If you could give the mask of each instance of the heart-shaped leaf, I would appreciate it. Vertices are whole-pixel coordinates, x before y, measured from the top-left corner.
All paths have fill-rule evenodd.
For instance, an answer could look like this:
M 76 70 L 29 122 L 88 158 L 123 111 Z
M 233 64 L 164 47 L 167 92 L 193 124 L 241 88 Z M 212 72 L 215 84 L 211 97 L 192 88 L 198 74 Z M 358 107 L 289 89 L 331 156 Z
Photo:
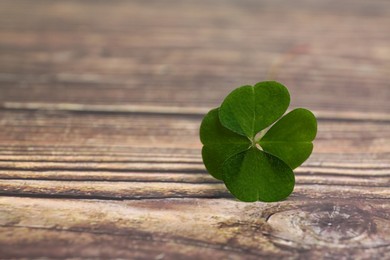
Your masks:
M 288 91 L 282 84 L 271 81 L 258 83 L 254 86 L 242 86 L 231 92 L 224 100 L 220 108 L 220 120 L 222 125 L 236 133 L 252 138 L 260 131 L 264 129 L 270 125 L 283 115 L 289 106 L 290 98 Z
M 259 143 L 263 150 L 280 158 L 293 169 L 301 165 L 310 155 L 313 149 L 312 141 L 314 140 L 317 130 L 317 123 L 313 114 L 308 110 L 302 108 L 298 108 L 288 113 L 272 126 L 261 139 Z
M 257 201 L 272 202 L 281 200 L 287 197 L 293 190 L 295 182 L 295 178 L 293 172 L 286 163 L 274 156 L 264 152 L 254 147 L 250 149 L 237 154 L 227 159 L 223 165 L 223 179 L 227 188 L 237 198 L 242 201 L 250 202 Z
M 225 99 L 219 109 L 213 109 L 204 117 L 200 129 L 200 139 L 203 144 L 202 157 L 205 165 L 210 174 L 216 178 L 224 181 L 225 185 L 234 196 L 240 200 L 249 202 L 258 200 L 268 202 L 283 200 L 292 192 L 295 182 L 295 178 L 292 170 L 304 162 L 312 152 L 314 139 L 317 131 L 317 124 L 314 115 L 306 109 L 297 109 L 290 112 L 273 125 L 259 141 L 255 140 L 256 134 L 269 126 L 282 116 L 289 104 L 290 98 L 288 91 L 284 86 L 276 82 L 264 82 L 251 86 L 243 86 L 230 93 Z M 263 150 L 258 149 L 259 144 Z
M 225 160 L 231 156 L 248 149 L 250 147 L 251 143 L 249 139 L 243 136 L 237 134 L 222 126 L 219 120 L 218 112 L 218 108 L 217 108 L 210 111 L 203 119 L 200 129 L 200 137 L 202 144 L 203 142 L 202 157 L 206 168 L 213 177 L 222 180 L 222 165 Z

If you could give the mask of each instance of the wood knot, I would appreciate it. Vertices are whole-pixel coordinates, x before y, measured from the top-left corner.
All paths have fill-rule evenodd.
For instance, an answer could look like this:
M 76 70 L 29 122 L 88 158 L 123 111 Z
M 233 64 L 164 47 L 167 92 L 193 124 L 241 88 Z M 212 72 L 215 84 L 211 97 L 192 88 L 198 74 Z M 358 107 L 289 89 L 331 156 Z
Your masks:
M 324 244 L 335 247 L 345 247 L 362 240 L 369 234 L 375 232 L 373 223 L 369 213 L 353 205 L 345 205 L 325 204 L 313 205 L 314 204 L 298 209 L 294 209 L 281 212 L 275 213 L 269 217 L 268 222 L 273 229 L 272 234 L 280 240 L 282 238 L 290 242 L 303 243 L 307 245 L 313 245 Z
M 316 206 L 311 206 L 306 209 L 308 214 L 307 218 L 301 219 L 300 222 L 301 227 L 307 227 L 310 232 L 319 239 L 331 242 L 339 242 L 345 240 L 356 239 L 367 232 L 368 228 L 372 225 L 368 214 L 354 206 L 348 205 L 341 206 L 337 205 L 328 204 L 320 207 Z

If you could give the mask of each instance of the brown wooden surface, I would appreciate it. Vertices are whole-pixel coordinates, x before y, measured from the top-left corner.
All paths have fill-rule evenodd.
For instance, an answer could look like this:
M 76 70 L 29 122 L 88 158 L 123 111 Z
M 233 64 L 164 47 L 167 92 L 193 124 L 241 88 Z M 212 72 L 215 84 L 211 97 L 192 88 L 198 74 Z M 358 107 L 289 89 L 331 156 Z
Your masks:
M 386 0 L 308 1 L 212 0 L 89 1 L 1 0 L 0 5 L 0 259 L 31 258 L 219 259 L 297 259 L 390 259 L 390 2 Z M 305 107 L 314 111 L 319 121 L 319 129 L 313 154 L 305 164 L 296 170 L 296 189 L 287 200 L 276 203 L 241 203 L 231 197 L 222 183 L 208 175 L 201 161 L 198 131 L 203 114 L 221 102 L 224 96 L 237 86 L 275 78 L 290 87 L 293 107 Z

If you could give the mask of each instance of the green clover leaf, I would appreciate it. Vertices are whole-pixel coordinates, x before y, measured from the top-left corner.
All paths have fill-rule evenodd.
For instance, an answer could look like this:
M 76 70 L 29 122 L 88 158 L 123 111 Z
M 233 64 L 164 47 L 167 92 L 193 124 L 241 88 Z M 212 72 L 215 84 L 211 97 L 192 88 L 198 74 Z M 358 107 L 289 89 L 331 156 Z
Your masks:
M 204 117 L 200 129 L 200 138 L 203 145 L 202 156 L 206 168 L 212 176 L 223 181 L 230 192 L 241 201 L 251 202 L 260 200 L 266 202 L 279 201 L 289 196 L 293 190 L 295 183 L 293 170 L 304 162 L 311 154 L 313 147 L 312 142 L 316 136 L 317 124 L 315 117 L 310 111 L 300 108 L 294 110 L 282 117 L 289 105 L 290 99 L 288 90 L 280 83 L 270 81 L 258 83 L 254 86 L 242 86 L 231 92 L 225 99 L 220 107 L 212 110 Z M 256 141 L 256 136 L 261 131 L 262 137 Z M 264 134 L 265 129 L 274 123 L 278 121 Z
M 265 152 L 261 151 L 255 147 L 252 147 L 246 151 L 237 154 L 227 159 L 223 164 L 223 179 L 228 190 L 237 198 L 242 201 L 251 202 L 259 200 L 261 201 L 268 202 L 278 201 L 287 197 L 293 190 L 295 182 L 295 178 L 293 172 L 286 163 L 274 156 Z
M 312 141 L 314 140 L 317 130 L 317 123 L 314 115 L 308 110 L 302 108 L 298 108 L 290 112 L 273 125 L 262 138 L 258 142 L 263 149 L 265 151 L 278 157 L 288 164 L 293 169 L 294 169 L 301 165 L 310 155 L 313 149 Z
M 261 82 L 253 86 L 243 86 L 236 89 L 229 94 L 222 103 L 219 117 L 222 125 L 234 132 L 248 137 L 249 138 L 253 138 L 257 133 L 270 125 L 283 115 L 289 106 L 290 100 L 289 92 L 282 84 L 275 82 Z
M 204 145 L 202 151 L 202 157 L 206 168 L 213 177 L 222 180 L 222 164 L 229 157 L 238 153 L 249 149 L 251 145 L 251 141 L 246 137 L 238 135 L 224 127 L 220 124 L 218 109 L 212 109 L 203 119 L 200 129 L 200 137 L 201 141 Z

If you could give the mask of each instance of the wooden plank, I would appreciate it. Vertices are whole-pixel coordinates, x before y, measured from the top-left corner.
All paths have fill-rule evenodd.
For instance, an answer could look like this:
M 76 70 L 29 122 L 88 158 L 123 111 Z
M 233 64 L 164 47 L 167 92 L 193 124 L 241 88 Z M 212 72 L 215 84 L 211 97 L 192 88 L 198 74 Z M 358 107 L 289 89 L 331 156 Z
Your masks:
M 388 46 L 390 34 L 386 24 L 390 24 L 389 5 L 388 1 L 370 1 L 370 5 L 362 1 L 344 1 L 336 4 L 328 0 L 320 8 L 309 1 L 300 0 L 290 5 L 280 1 L 243 1 L 239 4 L 232 0 L 218 1 L 214 3 L 204 0 L 198 2 L 170 0 L 161 5 L 158 1 L 113 1 L 90 4 L 82 1 L 53 2 L 5 1 L 0 2 L 0 75 L 1 89 L 0 102 L 34 103 L 52 103 L 125 105 L 195 107 L 211 108 L 219 105 L 223 97 L 234 88 L 243 84 L 251 84 L 266 79 L 277 79 L 289 86 L 293 99 L 293 106 L 302 106 L 323 111 L 389 113 L 390 52 Z M 155 7 L 159 10 L 158 19 L 152 13 Z M 101 16 L 116 17 L 103 22 Z
M 3 141 L 2 145 L 25 146 L 34 142 L 34 146 L 50 145 L 55 146 L 78 146 L 82 145 L 95 147 L 101 145 L 110 147 L 121 146 L 127 147 L 182 148 L 200 149 L 201 145 L 198 136 L 201 117 L 180 117 L 173 115 L 169 116 L 138 114 L 102 114 L 86 113 L 78 114 L 60 112 L 18 111 L 3 111 L 0 114 L 2 118 L 0 137 Z M 346 153 L 386 153 L 390 152 L 388 145 L 390 138 L 389 132 L 390 126 L 385 122 L 365 122 L 320 120 L 318 136 L 316 140 L 316 151 L 320 152 L 345 154 Z
M 269 204 L 259 203 L 244 203 L 223 199 L 183 199 L 127 201 L 116 202 L 45 199 L 2 197 L 0 201 L 0 232 L 5 235 L 0 236 L 0 244 L 4 245 L 0 250 L 4 257 L 64 257 L 142 258 L 157 259 L 208 258 L 212 257 L 237 259 L 280 258 L 313 258 L 326 256 L 330 258 L 337 258 L 347 254 L 352 258 L 388 258 L 390 253 L 389 204 L 381 200 L 364 200 L 357 202 L 341 198 L 331 200 L 301 200 L 295 197 L 286 202 Z M 23 246 L 22 252 L 19 246 Z
M 20 180 L 0 180 L 0 195 L 15 196 L 49 197 L 105 199 L 111 200 L 124 199 L 176 198 L 232 198 L 223 183 L 200 183 L 160 182 L 156 181 L 152 182 L 90 181 L 79 181 L 75 182 L 65 181 Z M 374 180 L 374 185 L 361 181 L 362 184 L 358 185 L 348 182 L 343 183 L 333 177 L 333 183 L 330 181 L 308 181 L 304 184 L 300 184 L 301 180 L 297 183 L 293 196 L 297 196 L 303 198 L 324 198 L 333 199 L 342 196 L 346 196 L 350 198 L 359 200 L 367 198 L 388 200 L 390 199 L 389 182 L 387 178 L 382 185 L 378 183 L 378 179 Z

